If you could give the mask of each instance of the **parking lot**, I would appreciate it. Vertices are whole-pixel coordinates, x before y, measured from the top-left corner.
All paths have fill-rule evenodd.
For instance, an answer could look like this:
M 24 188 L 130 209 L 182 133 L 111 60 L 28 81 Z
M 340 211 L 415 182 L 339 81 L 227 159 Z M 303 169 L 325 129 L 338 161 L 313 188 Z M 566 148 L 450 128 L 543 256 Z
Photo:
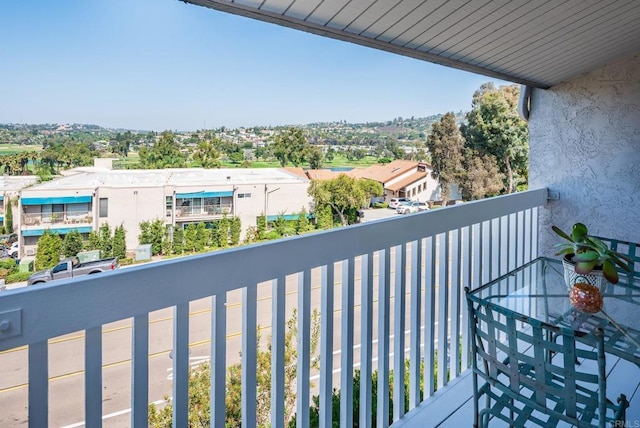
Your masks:
M 393 217 L 398 215 L 395 209 L 385 208 L 378 208 L 374 209 L 370 208 L 364 210 L 364 217 L 360 220 L 363 222 L 373 221 L 385 218 Z

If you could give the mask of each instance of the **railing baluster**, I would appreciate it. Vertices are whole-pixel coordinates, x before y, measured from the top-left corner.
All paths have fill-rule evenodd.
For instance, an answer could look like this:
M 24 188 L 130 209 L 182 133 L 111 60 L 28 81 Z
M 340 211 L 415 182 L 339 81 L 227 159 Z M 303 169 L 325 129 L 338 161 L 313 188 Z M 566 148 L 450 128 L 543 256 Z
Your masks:
M 85 331 L 85 422 L 87 426 L 94 427 L 102 426 L 102 327 L 96 327 Z
M 377 402 L 377 424 L 378 428 L 384 428 L 388 427 L 389 405 L 388 400 L 383 398 L 389 396 L 389 359 L 385 357 L 389 355 L 389 324 L 390 302 L 390 280 L 391 272 L 390 263 L 391 259 L 390 248 L 383 249 L 384 259 L 384 263 L 380 263 L 380 269 L 378 287 L 378 357 L 378 368 L 377 397 L 381 397 Z
M 241 370 L 242 382 L 242 428 L 255 427 L 257 422 L 256 409 L 257 387 L 256 363 L 258 346 L 257 339 L 257 286 L 253 284 L 242 289 L 242 324 L 243 328 L 242 341 L 242 366 Z
M 131 406 L 132 410 L 131 415 L 131 426 L 136 427 L 146 427 L 148 424 L 148 406 L 149 396 L 148 392 L 149 376 L 149 327 L 148 314 L 133 317 L 132 340 L 132 383 Z
M 539 234 L 537 233 L 539 226 L 539 207 L 535 207 L 531 209 L 532 211 L 532 223 L 530 231 L 531 236 L 532 248 L 532 255 L 531 259 L 537 258 L 538 254 Z
M 471 244 L 471 249 L 473 258 L 472 265 L 472 270 L 471 285 L 470 289 L 479 287 L 482 283 L 482 276 L 483 270 L 482 266 L 483 262 L 482 254 L 483 250 L 482 239 L 482 225 L 477 223 L 472 225 Z
M 436 266 L 435 262 L 436 248 L 436 238 L 433 235 L 425 240 L 425 315 L 424 348 L 424 370 L 425 398 L 434 394 L 435 390 L 435 327 L 436 295 L 435 290 Z
M 48 410 L 49 406 L 48 393 L 49 389 L 48 380 L 48 369 L 49 365 L 48 354 L 48 345 L 47 340 L 29 345 L 28 356 L 29 370 L 28 374 L 29 378 L 28 397 L 28 409 L 29 425 L 35 427 L 48 427 Z
M 410 364 L 409 411 L 420 403 L 420 397 L 421 341 L 421 327 L 422 275 L 422 238 L 411 243 L 411 273 L 410 282 L 411 286 L 410 317 Z
M 320 407 L 319 424 L 320 428 L 332 428 L 332 393 L 333 371 L 333 343 L 334 331 L 333 327 L 334 321 L 334 288 L 335 266 L 332 262 L 330 265 L 322 267 L 321 308 L 320 367 Z
M 467 226 L 461 230 L 462 248 L 461 252 L 462 256 L 461 265 L 461 287 L 460 291 L 462 296 L 461 313 L 461 365 L 463 370 L 469 367 L 470 363 L 469 358 L 469 340 L 468 317 L 468 312 L 466 306 L 466 301 L 464 297 L 464 287 L 472 288 L 471 274 L 472 268 L 471 226 Z
M 309 408 L 310 394 L 310 387 L 309 383 L 310 371 L 310 326 L 312 313 L 310 309 L 311 281 L 311 271 L 298 273 L 298 323 L 297 386 L 297 394 L 296 398 L 297 404 L 297 427 L 301 428 L 309 426 L 310 416 Z
M 174 312 L 173 351 L 172 349 L 173 365 L 173 426 L 179 427 L 188 425 L 188 403 L 189 353 L 189 303 L 184 303 L 174 307 Z
M 354 325 L 354 306 L 355 258 L 343 262 L 342 302 L 341 335 L 341 380 L 340 409 L 340 418 L 342 426 L 353 426 L 353 414 L 352 410 L 353 402 L 353 347 Z M 345 277 L 345 263 L 347 276 Z
M 451 320 L 450 343 L 451 378 L 457 377 L 460 373 L 460 345 L 461 327 L 460 323 L 461 307 L 461 293 L 464 288 L 461 283 L 460 279 L 461 245 L 461 235 L 460 231 L 456 229 L 451 232 L 451 278 L 450 282 L 451 304 Z
M 393 422 L 398 420 L 405 414 L 404 403 L 404 367 L 405 327 L 406 305 L 405 301 L 406 279 L 406 243 L 395 248 L 395 269 L 394 292 L 394 354 L 393 399 L 394 406 L 393 413 Z
M 276 427 L 281 426 L 285 426 L 285 354 L 285 323 L 286 281 L 284 277 L 272 280 L 272 336 L 271 371 L 271 426 Z
M 372 374 L 372 366 L 373 354 L 372 350 L 373 332 L 373 287 L 374 265 L 374 253 L 372 252 L 362 257 L 363 264 L 361 271 L 366 272 L 366 276 L 363 275 L 361 286 L 361 356 L 360 360 L 361 364 L 360 369 L 360 403 L 359 426 L 363 428 L 371 428 L 372 424 L 372 386 L 370 381 Z
M 216 427 L 221 427 L 225 426 L 226 413 L 225 410 L 226 381 L 226 292 L 212 296 L 211 305 L 213 309 L 211 316 L 211 325 L 212 337 L 210 353 L 211 357 L 211 389 L 210 394 L 211 422 L 211 426 Z
M 450 232 L 438 235 L 437 238 L 440 244 L 438 255 L 439 268 L 438 283 L 438 327 L 437 342 L 438 358 L 437 385 L 439 389 L 447 384 L 448 360 L 448 347 L 449 301 L 449 277 L 448 266 L 449 268 L 450 246 L 449 242 L 450 236 Z

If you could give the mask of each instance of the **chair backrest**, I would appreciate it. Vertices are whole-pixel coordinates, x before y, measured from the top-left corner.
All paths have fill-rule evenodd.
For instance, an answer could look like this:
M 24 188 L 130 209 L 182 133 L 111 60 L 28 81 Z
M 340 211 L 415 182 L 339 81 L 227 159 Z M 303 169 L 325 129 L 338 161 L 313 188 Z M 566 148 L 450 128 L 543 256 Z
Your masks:
M 628 256 L 633 262 L 631 267 L 632 271 L 631 274 L 619 268 L 618 269 L 621 275 L 629 275 L 636 278 L 640 278 L 640 244 L 619 240 L 610 238 L 596 237 L 610 246 L 609 248 L 620 253 Z
M 579 426 L 604 426 L 604 419 L 595 425 L 590 424 L 594 414 L 606 415 L 605 357 L 602 331 L 598 332 L 595 347 L 592 339 L 588 345 L 577 331 L 567 328 L 549 325 L 479 299 L 467 293 L 472 342 L 472 351 L 476 356 L 473 361 L 474 375 L 483 380 L 486 388 L 493 390 L 484 392 L 495 399 L 502 397 L 496 405 L 504 407 L 505 417 L 497 416 L 510 423 L 509 417 L 516 419 L 514 426 L 529 426 L 534 423 L 540 426 L 554 426 L 560 421 L 576 424 L 577 419 L 587 419 L 587 424 Z M 532 414 L 522 411 L 523 407 L 534 410 Z

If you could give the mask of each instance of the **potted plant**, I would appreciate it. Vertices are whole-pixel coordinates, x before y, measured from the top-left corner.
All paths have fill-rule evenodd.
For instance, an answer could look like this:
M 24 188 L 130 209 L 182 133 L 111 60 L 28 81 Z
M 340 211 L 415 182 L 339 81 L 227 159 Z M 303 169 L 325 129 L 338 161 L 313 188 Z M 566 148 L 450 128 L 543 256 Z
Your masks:
M 555 245 L 558 250 L 557 255 L 564 255 L 563 263 L 565 267 L 565 279 L 567 279 L 567 269 L 574 271 L 569 273 L 568 284 L 569 288 L 579 279 L 596 286 L 602 291 L 605 287 L 602 281 L 602 277 L 613 284 L 619 283 L 619 275 L 615 265 L 630 273 L 633 261 L 627 256 L 611 249 L 601 240 L 588 234 L 588 228 L 583 223 L 575 223 L 570 235 L 564 232 L 556 226 L 551 226 L 554 232 L 567 241 Z

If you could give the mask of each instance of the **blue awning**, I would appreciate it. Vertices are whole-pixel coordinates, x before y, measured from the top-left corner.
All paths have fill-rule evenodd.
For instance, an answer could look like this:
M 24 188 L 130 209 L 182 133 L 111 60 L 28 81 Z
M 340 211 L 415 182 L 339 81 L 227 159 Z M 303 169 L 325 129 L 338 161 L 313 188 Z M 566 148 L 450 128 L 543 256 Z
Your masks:
M 72 231 L 76 230 L 80 233 L 89 233 L 93 230 L 91 226 L 84 227 L 73 227 L 57 228 L 53 228 L 49 229 L 51 233 L 57 234 L 59 235 L 63 234 L 67 234 Z M 28 230 L 22 230 L 20 234 L 24 237 L 35 236 L 42 236 L 46 229 L 30 229 Z
M 200 192 L 182 193 L 177 193 L 176 198 L 184 199 L 187 198 L 199 198 L 222 197 L 229 197 L 233 196 L 233 191 L 231 190 L 229 191 L 204 191 Z
M 70 204 L 89 203 L 93 200 L 91 194 L 86 196 L 50 197 L 26 197 L 21 199 L 22 205 L 36 205 L 59 204 Z
M 0 201 L 4 199 L 4 196 L 2 195 L 0 195 Z

